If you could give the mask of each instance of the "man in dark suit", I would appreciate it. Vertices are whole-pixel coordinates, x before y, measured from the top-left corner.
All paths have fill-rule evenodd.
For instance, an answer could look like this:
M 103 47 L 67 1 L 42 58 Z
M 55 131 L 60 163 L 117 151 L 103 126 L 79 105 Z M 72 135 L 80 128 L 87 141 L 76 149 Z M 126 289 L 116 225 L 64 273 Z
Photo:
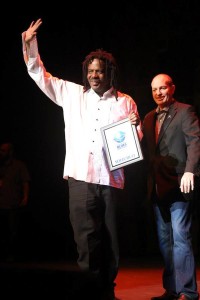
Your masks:
M 156 224 L 159 246 L 164 261 L 163 282 L 164 294 L 156 297 L 152 297 L 152 300 L 171 300 L 175 299 L 184 300 L 195 300 L 199 298 L 197 289 L 195 261 L 193 251 L 191 234 L 192 216 L 192 208 L 196 186 L 199 181 L 200 161 L 200 131 L 199 120 L 193 106 L 176 101 L 173 96 L 175 91 L 175 86 L 171 77 L 166 74 L 159 74 L 153 78 L 151 85 L 152 89 L 152 95 L 157 107 L 146 115 L 143 121 L 143 129 L 144 137 L 142 142 L 143 146 L 144 155 L 148 164 L 148 197 L 152 200 Z

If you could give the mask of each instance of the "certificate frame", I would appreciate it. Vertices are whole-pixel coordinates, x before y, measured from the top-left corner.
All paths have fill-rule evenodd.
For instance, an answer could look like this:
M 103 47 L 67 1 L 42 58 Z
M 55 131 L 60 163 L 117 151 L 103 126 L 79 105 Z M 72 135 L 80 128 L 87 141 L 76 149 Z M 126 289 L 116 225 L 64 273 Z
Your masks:
M 124 119 L 105 126 L 101 128 L 101 133 L 102 135 L 104 148 L 109 166 L 111 171 L 121 168 L 133 163 L 143 160 L 143 155 L 139 139 L 135 125 L 132 125 L 129 118 Z

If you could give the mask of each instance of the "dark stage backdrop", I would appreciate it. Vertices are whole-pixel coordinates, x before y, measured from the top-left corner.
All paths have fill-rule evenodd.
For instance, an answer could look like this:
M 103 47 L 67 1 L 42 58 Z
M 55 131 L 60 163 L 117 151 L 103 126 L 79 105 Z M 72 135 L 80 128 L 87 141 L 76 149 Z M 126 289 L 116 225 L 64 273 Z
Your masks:
M 124 92 L 131 95 L 137 103 L 141 118 L 154 107 L 150 87 L 151 79 L 158 73 L 167 73 L 173 77 L 176 85 L 176 98 L 181 101 L 194 104 L 200 114 L 200 10 L 196 1 L 151 1 L 145 5 L 139 1 L 131 1 L 117 6 L 107 5 L 102 2 L 98 9 L 82 5 L 78 7 L 74 4 L 65 12 L 58 8 L 48 14 L 37 7 L 37 13 L 27 14 L 22 15 L 17 13 L 5 23 L 1 20 L 1 90 L 0 113 L 0 140 L 5 138 L 13 140 L 17 156 L 26 162 L 31 174 L 31 194 L 28 213 L 24 221 L 24 242 L 27 247 L 27 252 L 35 257 L 46 256 L 65 257 L 76 256 L 76 250 L 73 241 L 73 236 L 69 222 L 67 182 L 62 179 L 65 152 L 64 143 L 64 127 L 62 109 L 51 102 L 38 88 L 28 75 L 22 58 L 21 32 L 27 29 L 31 21 L 42 18 L 43 23 L 38 33 L 39 50 L 43 61 L 48 71 L 58 77 L 82 84 L 81 63 L 89 52 L 98 48 L 102 48 L 113 53 L 118 62 L 120 70 L 120 89 Z M 155 235 L 151 209 L 144 213 L 145 185 L 145 174 L 143 162 L 139 162 L 126 168 L 126 186 L 121 200 L 120 230 L 121 253 L 125 256 L 132 256 L 143 253 L 157 253 L 157 243 Z

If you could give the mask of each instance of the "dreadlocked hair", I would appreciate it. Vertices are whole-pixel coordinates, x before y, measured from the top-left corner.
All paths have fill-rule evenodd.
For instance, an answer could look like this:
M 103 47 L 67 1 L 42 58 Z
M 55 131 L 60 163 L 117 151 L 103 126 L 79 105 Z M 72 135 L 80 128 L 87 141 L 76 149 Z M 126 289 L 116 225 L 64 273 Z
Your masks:
M 83 79 L 84 91 L 87 91 L 90 87 L 90 86 L 87 79 L 88 67 L 89 64 L 95 59 L 99 59 L 99 60 L 104 62 L 105 66 L 105 74 L 106 78 L 110 78 L 110 86 L 114 88 L 114 92 L 116 96 L 117 94 L 118 82 L 118 67 L 115 59 L 112 54 L 107 52 L 102 49 L 98 49 L 95 51 L 93 51 L 88 54 L 82 64 L 82 73 Z

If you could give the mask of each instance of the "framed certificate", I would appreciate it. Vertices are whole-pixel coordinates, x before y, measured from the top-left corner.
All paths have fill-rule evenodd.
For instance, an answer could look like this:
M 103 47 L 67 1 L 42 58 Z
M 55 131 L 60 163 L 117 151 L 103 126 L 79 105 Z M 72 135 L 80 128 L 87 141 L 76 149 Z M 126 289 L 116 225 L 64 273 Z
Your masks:
M 109 165 L 111 171 L 125 166 L 134 163 L 138 161 L 143 160 L 143 155 L 141 149 L 140 143 L 135 125 L 132 125 L 128 117 L 122 120 L 108 125 L 101 128 L 101 132 L 106 155 Z

